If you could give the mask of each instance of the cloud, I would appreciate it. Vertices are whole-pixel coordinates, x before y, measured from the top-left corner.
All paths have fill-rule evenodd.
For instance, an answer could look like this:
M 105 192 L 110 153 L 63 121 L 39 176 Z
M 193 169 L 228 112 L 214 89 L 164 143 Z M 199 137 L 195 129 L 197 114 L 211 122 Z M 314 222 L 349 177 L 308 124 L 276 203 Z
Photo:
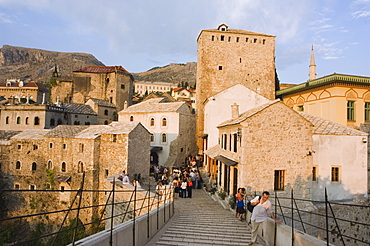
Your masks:
M 361 11 L 357 11 L 353 13 L 352 14 L 353 18 L 360 18 L 370 16 L 370 11 L 362 10 Z
M 10 24 L 14 23 L 14 16 L 12 17 L 4 13 L 1 13 L 0 11 L 0 23 Z

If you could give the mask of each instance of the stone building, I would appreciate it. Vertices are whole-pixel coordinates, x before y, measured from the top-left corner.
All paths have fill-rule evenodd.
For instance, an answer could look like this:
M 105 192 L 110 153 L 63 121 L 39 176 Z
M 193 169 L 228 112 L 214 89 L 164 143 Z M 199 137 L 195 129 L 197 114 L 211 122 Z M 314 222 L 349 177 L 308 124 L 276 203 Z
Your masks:
M 135 81 L 134 84 L 135 92 L 139 94 L 140 96 L 144 96 L 146 93 L 149 94 L 152 92 L 160 92 L 165 93 L 169 92 L 178 86 L 174 83 L 166 82 L 142 81 Z
M 2 172 L 9 176 L 14 189 L 28 189 L 32 190 L 49 189 L 58 189 L 60 193 L 50 193 L 34 196 L 22 193 L 26 202 L 22 204 L 17 204 L 18 212 L 25 214 L 29 207 L 36 199 L 39 207 L 35 209 L 39 211 L 45 210 L 50 211 L 56 208 L 64 209 L 66 204 L 71 202 L 75 194 L 67 191 L 80 189 L 83 174 L 85 174 L 84 190 L 104 190 L 109 182 L 105 179 L 110 175 L 120 173 L 124 170 L 131 175 L 139 176 L 144 179 L 149 178 L 150 134 L 139 122 L 129 122 L 123 123 L 115 122 L 109 125 L 83 126 L 59 126 L 53 129 L 34 129 L 26 130 L 13 136 L 8 140 L 0 142 L 2 166 Z M 106 198 L 104 193 L 94 192 L 96 193 L 84 193 L 84 206 L 105 204 Z M 97 208 L 92 208 L 88 211 L 84 210 L 81 219 L 85 222 L 91 222 L 100 215 Z M 50 215 L 50 220 L 60 223 L 61 216 Z
M 168 102 L 163 98 L 153 98 L 131 106 L 126 109 L 119 112 L 119 122 L 139 121 L 146 127 L 151 134 L 151 164 L 160 165 L 168 167 L 180 166 L 187 156 L 196 154 L 195 147 L 195 142 L 194 135 L 188 133 L 193 133 L 195 130 L 195 119 L 189 107 L 183 102 Z
M 26 129 L 50 129 L 60 125 L 94 125 L 98 123 L 98 115 L 94 112 L 90 106 L 82 104 L 66 103 L 56 105 L 40 105 L 32 104 L 4 105 L 0 105 L 0 130 L 5 130 L 22 131 Z
M 235 85 L 240 84 L 253 91 L 270 100 L 275 99 L 275 64 L 274 60 L 275 44 L 275 36 L 243 30 L 233 29 L 229 29 L 227 25 L 223 24 L 216 29 L 202 30 L 197 39 L 198 45 L 197 80 L 196 108 L 197 116 L 197 127 L 196 136 L 198 137 L 207 134 L 204 130 L 204 108 L 207 103 L 209 98 Z M 198 148 L 202 151 L 202 143 L 201 139 L 197 138 Z
M 39 104 L 45 104 L 47 100 L 49 95 L 49 89 L 42 84 L 31 81 L 28 82 L 15 79 L 9 79 L 4 83 L 0 83 L 0 97 L 2 96 L 12 103 L 22 103 L 31 102 Z
M 219 143 L 205 151 L 207 155 L 217 162 L 217 184 L 230 194 L 236 193 L 238 187 L 247 187 L 251 191 L 271 190 L 278 193 L 280 197 L 289 197 L 291 190 L 294 190 L 295 196 L 319 201 L 324 199 L 324 187 L 328 189 L 328 199 L 333 200 L 342 200 L 367 197 L 367 134 L 363 132 L 314 116 L 297 112 L 278 100 L 275 100 L 249 110 L 239 115 L 237 104 L 231 105 L 233 117 L 219 125 Z
M 115 105 L 118 110 L 123 110 L 125 102 L 129 105 L 131 105 L 131 101 L 133 88 L 133 76 L 121 66 L 89 66 L 73 72 L 73 102 L 83 104 L 87 102 L 89 98 L 94 98 L 106 101 Z
M 93 98 L 90 98 L 86 103 L 86 105 L 89 105 L 97 115 L 97 124 L 100 125 L 107 125 L 114 121 L 117 121 L 118 119 L 117 109 L 115 105 L 104 100 L 97 99 Z

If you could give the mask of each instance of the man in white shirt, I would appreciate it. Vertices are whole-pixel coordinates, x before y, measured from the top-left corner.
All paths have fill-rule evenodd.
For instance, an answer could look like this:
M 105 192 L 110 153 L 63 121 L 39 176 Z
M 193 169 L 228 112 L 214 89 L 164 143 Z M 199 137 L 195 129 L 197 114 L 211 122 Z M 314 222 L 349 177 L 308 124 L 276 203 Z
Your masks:
M 262 227 L 265 242 L 267 246 L 269 245 L 269 243 L 267 239 L 267 220 L 269 216 L 269 215 L 273 218 L 276 223 L 280 224 L 282 222 L 275 218 L 272 208 L 271 202 L 268 200 L 269 196 L 269 192 L 268 191 L 264 191 L 261 198 L 258 196 L 254 198 L 251 202 L 252 205 L 255 205 L 251 218 L 252 230 L 252 236 L 251 240 L 248 244 L 248 245 L 252 245 L 256 242 L 258 230 L 261 225 Z

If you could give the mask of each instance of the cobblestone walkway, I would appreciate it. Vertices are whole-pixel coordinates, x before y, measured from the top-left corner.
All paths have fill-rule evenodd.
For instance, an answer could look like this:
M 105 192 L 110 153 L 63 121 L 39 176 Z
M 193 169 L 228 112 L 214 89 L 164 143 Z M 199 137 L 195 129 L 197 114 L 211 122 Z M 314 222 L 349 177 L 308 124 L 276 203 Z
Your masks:
M 153 239 L 146 244 L 146 246 L 191 245 L 197 246 L 200 245 L 230 245 L 228 246 L 246 245 L 250 240 L 250 229 L 246 222 L 239 221 L 231 211 L 224 209 L 221 205 L 214 201 L 202 190 L 193 190 L 193 198 L 175 198 L 175 214 L 171 219 L 157 234 Z M 264 245 L 262 244 L 253 244 L 256 245 Z

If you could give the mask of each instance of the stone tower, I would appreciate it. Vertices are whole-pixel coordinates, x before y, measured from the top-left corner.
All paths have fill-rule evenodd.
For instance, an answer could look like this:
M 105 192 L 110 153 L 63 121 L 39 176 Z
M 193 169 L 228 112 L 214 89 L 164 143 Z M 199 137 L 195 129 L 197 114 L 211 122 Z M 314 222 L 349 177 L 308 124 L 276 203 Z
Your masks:
M 216 29 L 202 30 L 197 40 L 198 44 L 197 83 L 196 103 L 197 117 L 197 140 L 199 149 L 202 149 L 202 140 L 198 137 L 205 134 L 204 129 L 204 108 L 208 98 L 235 85 L 240 84 L 271 100 L 275 99 L 275 64 L 274 60 L 275 42 L 275 36 L 243 30 L 229 29 L 227 25 L 223 24 Z
M 82 104 L 86 103 L 88 99 L 93 98 L 107 101 L 115 105 L 118 110 L 123 110 L 126 101 L 128 105 L 131 105 L 131 101 L 133 84 L 133 76 L 121 66 L 89 66 L 73 72 L 73 102 Z

